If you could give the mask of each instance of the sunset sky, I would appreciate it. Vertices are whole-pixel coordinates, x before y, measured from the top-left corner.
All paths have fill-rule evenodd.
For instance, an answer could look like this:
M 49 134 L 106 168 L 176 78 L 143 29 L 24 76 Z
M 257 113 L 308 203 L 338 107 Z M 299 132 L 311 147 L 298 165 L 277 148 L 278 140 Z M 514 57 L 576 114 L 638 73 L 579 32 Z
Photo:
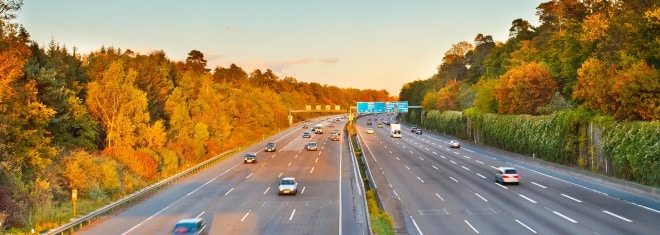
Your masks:
M 521 18 L 537 26 L 536 8 L 543 0 L 432 0 L 414 1 L 390 0 L 314 1 L 310 0 L 246 1 L 197 0 L 189 1 L 155 0 L 130 1 L 126 0 L 103 1 L 99 0 L 26 0 L 15 21 L 23 25 L 31 35 L 31 39 L 45 47 L 51 41 L 86 54 L 105 46 L 132 50 L 145 54 L 155 50 L 163 50 L 171 60 L 183 61 L 191 50 L 198 50 L 204 53 L 210 69 L 235 63 L 249 73 L 256 69 L 271 69 L 281 78 L 289 76 L 305 82 L 315 82 L 347 88 L 386 90 L 395 97 L 404 83 L 429 78 L 435 73 L 445 52 L 453 45 L 463 40 L 472 43 L 477 34 L 492 35 L 496 41 L 505 41 L 512 21 Z

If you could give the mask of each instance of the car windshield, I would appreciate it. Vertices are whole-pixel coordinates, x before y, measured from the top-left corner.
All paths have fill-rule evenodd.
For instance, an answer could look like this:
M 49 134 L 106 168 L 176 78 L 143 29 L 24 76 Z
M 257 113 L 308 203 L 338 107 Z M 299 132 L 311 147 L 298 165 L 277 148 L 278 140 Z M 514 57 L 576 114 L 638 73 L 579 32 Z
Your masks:
M 517 174 L 516 170 L 512 169 L 507 169 L 509 170 L 505 170 L 505 174 Z
M 295 184 L 293 180 L 284 180 L 280 183 L 283 185 L 293 185 Z

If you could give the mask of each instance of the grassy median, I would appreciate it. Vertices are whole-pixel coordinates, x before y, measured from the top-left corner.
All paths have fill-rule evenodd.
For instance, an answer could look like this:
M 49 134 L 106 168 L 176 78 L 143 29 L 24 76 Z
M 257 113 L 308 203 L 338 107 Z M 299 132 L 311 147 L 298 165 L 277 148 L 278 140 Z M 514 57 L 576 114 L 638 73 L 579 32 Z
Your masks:
M 353 146 L 359 167 L 362 180 L 364 183 L 366 194 L 368 210 L 369 211 L 371 227 L 373 234 L 384 235 L 395 234 L 392 223 L 391 217 L 384 211 L 383 211 L 377 195 L 376 191 L 370 187 L 369 179 L 366 174 L 366 169 L 363 163 L 363 156 L 362 151 L 355 140 L 356 136 L 356 130 L 354 125 L 348 123 L 347 128 L 351 142 Z

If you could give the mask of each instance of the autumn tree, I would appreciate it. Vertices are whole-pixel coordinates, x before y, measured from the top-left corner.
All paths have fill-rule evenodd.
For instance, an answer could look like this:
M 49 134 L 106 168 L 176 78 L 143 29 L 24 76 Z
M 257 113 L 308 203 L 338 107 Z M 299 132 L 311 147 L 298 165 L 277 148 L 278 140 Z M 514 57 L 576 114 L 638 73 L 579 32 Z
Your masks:
M 458 100 L 459 94 L 459 82 L 455 81 L 449 81 L 438 93 L 437 97 L 436 109 L 441 111 L 452 110 L 458 110 L 459 106 Z
M 545 106 L 552 98 L 557 89 L 557 84 L 551 78 L 547 70 L 533 61 L 532 63 L 510 69 L 507 73 L 500 77 L 500 80 L 495 89 L 495 97 L 498 103 L 498 112 L 501 114 L 537 114 L 537 107 Z

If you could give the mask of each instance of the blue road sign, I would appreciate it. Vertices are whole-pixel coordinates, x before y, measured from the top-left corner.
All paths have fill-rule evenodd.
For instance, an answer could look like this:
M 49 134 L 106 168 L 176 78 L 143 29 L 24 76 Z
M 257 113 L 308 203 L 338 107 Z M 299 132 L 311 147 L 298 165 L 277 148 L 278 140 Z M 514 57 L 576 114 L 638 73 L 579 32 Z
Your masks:
M 357 113 L 376 113 L 391 112 L 408 113 L 408 101 L 400 101 L 398 102 L 357 102 Z

